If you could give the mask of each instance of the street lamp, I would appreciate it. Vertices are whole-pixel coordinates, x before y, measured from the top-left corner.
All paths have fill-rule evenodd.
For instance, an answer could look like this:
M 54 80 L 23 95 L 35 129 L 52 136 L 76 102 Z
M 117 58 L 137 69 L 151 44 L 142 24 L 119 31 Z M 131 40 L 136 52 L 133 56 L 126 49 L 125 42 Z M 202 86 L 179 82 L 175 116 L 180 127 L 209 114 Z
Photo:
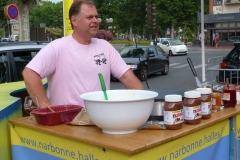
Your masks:
M 103 22 L 104 24 L 105 30 L 107 29 L 107 25 L 113 22 L 113 18 L 106 18 L 106 20 L 104 21 L 101 20 L 103 19 L 99 18 L 98 19 L 99 23 Z
M 109 26 L 108 28 L 113 34 L 115 32 L 116 26 Z
M 99 23 L 101 23 L 102 22 L 104 26 L 105 32 L 104 36 L 105 34 L 105 40 L 108 40 L 108 37 L 106 36 L 107 32 L 106 30 L 108 29 L 108 24 L 112 23 L 113 22 L 113 18 L 106 18 L 106 20 L 102 20 L 101 18 L 98 18 Z

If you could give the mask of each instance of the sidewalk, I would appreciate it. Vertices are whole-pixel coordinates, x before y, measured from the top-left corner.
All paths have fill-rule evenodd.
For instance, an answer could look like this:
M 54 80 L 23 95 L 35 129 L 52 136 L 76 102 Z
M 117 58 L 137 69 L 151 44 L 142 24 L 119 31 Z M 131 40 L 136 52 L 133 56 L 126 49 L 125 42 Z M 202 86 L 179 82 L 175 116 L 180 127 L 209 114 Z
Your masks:
M 224 50 L 229 51 L 234 48 L 233 44 L 232 46 L 219 46 L 216 48 L 213 46 L 207 46 L 209 45 L 205 46 L 205 50 L 211 51 L 212 50 L 216 51 L 220 50 Z M 188 46 L 188 49 L 191 50 L 202 50 L 202 47 L 195 45 L 191 45 L 193 46 Z

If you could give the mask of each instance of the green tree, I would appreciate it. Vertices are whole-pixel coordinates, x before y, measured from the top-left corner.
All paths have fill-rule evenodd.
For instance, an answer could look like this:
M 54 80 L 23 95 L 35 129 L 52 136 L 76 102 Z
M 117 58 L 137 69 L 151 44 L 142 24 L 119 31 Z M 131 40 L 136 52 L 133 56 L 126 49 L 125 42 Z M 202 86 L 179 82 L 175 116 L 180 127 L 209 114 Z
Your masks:
M 168 28 L 173 24 L 175 29 L 180 27 L 183 28 L 188 27 L 193 30 L 196 29 L 197 15 L 197 11 L 201 12 L 201 1 L 199 0 L 183 0 L 185 1 L 179 0 L 158 0 L 157 2 L 156 0 L 157 10 L 157 24 L 161 26 L 161 29 L 165 31 Z M 208 13 L 208 1 L 210 0 L 204 0 L 205 9 L 205 13 Z
M 0 0 L 0 28 L 2 28 L 4 24 L 5 25 L 7 22 L 7 18 L 5 16 L 4 11 L 4 7 L 9 4 L 10 4 L 10 1 L 8 0 Z
M 116 31 L 120 33 L 120 32 L 124 33 L 128 31 L 129 32 L 131 25 L 132 27 L 133 33 L 143 33 L 143 27 L 145 24 L 145 16 L 146 14 L 145 9 L 145 5 L 146 1 L 144 0 L 137 0 L 139 1 L 133 0 L 95 0 L 95 3 L 98 10 L 99 16 L 103 19 L 109 18 L 113 18 L 113 24 L 110 25 L 116 26 Z M 107 24 L 102 23 L 100 27 L 102 28 Z
M 52 2 L 43 2 L 42 5 L 36 5 L 32 8 L 31 9 L 29 14 L 30 18 L 30 27 L 37 27 L 42 23 L 46 24 L 47 27 L 63 28 L 63 6 L 62 8 L 63 2 L 54 3 Z
M 47 28 L 46 27 L 47 33 L 45 34 L 53 36 L 54 38 L 58 38 L 63 36 L 63 2 L 54 3 L 50 2 L 43 2 L 42 5 L 36 5 L 32 8 L 31 9 L 29 14 L 30 20 L 30 27 L 39 27 L 40 25 L 40 23 L 42 23 L 46 24 Z
M 187 38 L 189 42 L 192 42 L 193 38 L 193 36 L 192 32 L 188 26 L 186 33 L 185 31 L 185 38 Z
M 155 30 L 145 28 L 146 21 L 145 14 L 146 16 L 145 5 L 147 3 L 156 3 L 157 18 L 157 22 L 156 27 L 161 26 L 161 31 L 164 32 L 173 25 L 176 31 L 180 26 L 183 30 L 186 28 L 190 28 L 194 32 L 198 26 L 197 21 L 197 12 L 201 12 L 201 1 L 199 0 L 160 0 L 101 0 L 94 0 L 95 3 L 98 10 L 99 16 L 102 20 L 102 22 L 100 25 L 100 29 L 108 30 L 107 27 L 111 25 L 116 27 L 115 31 L 119 33 L 130 33 L 131 28 L 133 34 L 155 33 Z M 35 5 L 30 11 L 30 27 L 37 27 L 41 23 L 45 23 L 49 29 L 54 28 L 63 28 L 63 6 L 62 2 L 57 3 L 47 2 L 43 2 L 43 6 Z M 205 8 L 205 14 L 208 13 L 208 4 L 209 0 L 204 0 Z M 104 22 L 107 18 L 113 18 L 113 24 L 107 24 Z M 0 2 L 3 1 L 5 0 L 0 0 Z

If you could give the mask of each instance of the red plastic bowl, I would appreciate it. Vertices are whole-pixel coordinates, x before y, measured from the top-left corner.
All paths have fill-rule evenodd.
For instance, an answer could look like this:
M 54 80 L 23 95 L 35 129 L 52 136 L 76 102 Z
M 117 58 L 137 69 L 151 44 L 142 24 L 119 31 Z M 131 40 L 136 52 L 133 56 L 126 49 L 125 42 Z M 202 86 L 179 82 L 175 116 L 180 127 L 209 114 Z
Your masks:
M 51 109 L 55 112 L 53 112 L 47 108 L 42 108 L 33 110 L 31 113 L 35 118 L 38 124 L 42 125 L 46 125 L 50 126 L 62 124 L 67 123 L 72 121 L 83 108 L 82 106 L 74 105 L 62 105 L 58 106 L 51 106 Z

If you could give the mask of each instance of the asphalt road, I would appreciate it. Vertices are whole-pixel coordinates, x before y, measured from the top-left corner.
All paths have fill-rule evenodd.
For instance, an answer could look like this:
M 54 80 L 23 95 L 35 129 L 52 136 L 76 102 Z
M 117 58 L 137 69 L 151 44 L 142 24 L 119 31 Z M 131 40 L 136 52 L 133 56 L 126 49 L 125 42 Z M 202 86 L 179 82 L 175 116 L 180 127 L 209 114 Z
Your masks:
M 161 73 L 158 73 L 149 77 L 146 82 L 142 82 L 146 89 L 165 88 L 173 88 L 178 89 L 191 90 L 197 87 L 196 84 L 196 80 L 193 74 L 187 61 L 187 57 L 191 58 L 192 61 L 195 69 L 196 70 L 198 79 L 202 82 L 202 50 L 203 49 L 198 46 L 192 46 L 194 47 L 189 46 L 189 53 L 186 55 L 174 56 L 170 57 L 170 67 L 169 74 L 167 75 L 161 75 Z M 217 48 L 209 47 L 205 47 L 204 53 L 205 55 L 205 71 L 207 71 L 207 68 L 216 67 L 218 67 L 219 62 L 219 58 L 217 62 L 213 61 L 209 64 L 207 59 L 215 57 L 223 56 L 230 51 L 233 47 L 220 47 L 216 49 Z M 125 87 L 118 81 L 115 81 L 111 82 L 111 89 L 125 89 Z M 215 79 L 210 76 L 213 73 L 209 73 L 204 77 L 207 81 Z M 123 49 L 121 48 L 125 46 L 117 45 L 118 46 L 113 46 L 118 50 Z

